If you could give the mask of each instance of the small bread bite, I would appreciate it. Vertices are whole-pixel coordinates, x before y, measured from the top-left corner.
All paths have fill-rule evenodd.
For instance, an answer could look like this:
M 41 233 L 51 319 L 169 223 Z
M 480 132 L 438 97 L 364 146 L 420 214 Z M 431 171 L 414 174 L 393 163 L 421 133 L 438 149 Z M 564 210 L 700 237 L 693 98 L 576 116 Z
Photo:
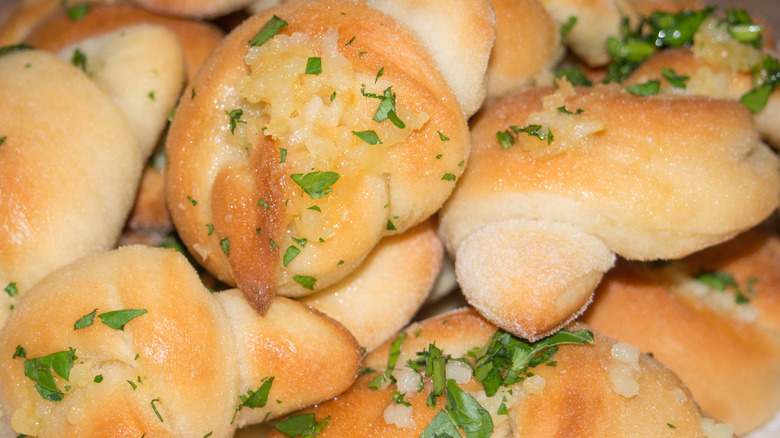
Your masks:
M 121 436 L 231 437 L 238 426 L 264 421 L 333 397 L 347 388 L 357 376 L 361 353 L 354 339 L 340 324 L 301 304 L 279 297 L 262 318 L 236 290 L 212 294 L 204 287 L 189 262 L 177 251 L 136 245 L 82 259 L 47 276 L 20 301 L 0 335 L 0 430 L 4 436 L 26 435 L 42 437 Z
M 256 14 L 231 32 L 204 65 L 189 90 L 185 92 L 168 132 L 166 181 L 169 209 L 181 238 L 198 261 L 221 280 L 244 291 L 257 310 L 264 310 L 275 292 L 285 296 L 303 296 L 337 283 L 358 267 L 383 236 L 399 234 L 431 216 L 442 205 L 462 173 L 469 148 L 468 130 L 462 108 L 428 53 L 411 32 L 391 18 L 366 5 L 347 1 L 293 2 Z
M 0 325 L 4 322 L 16 296 L 21 296 L 46 274 L 81 257 L 110 249 L 115 245 L 132 205 L 144 162 L 138 141 L 121 110 L 95 83 L 76 67 L 46 52 L 34 50 L 21 50 L 0 56 L 0 214 L 0 283 L 7 293 L 0 294 Z
M 780 240 L 776 234 L 756 229 L 742 234 L 723 244 L 709 248 L 677 261 L 642 264 L 622 261 L 606 275 L 595 294 L 594 301 L 581 319 L 593 328 L 622 341 L 635 345 L 669 366 L 685 382 L 704 411 L 721 421 L 731 423 L 739 435 L 755 429 L 773 417 L 780 408 L 780 340 L 778 336 L 780 325 Z
M 456 263 L 456 273 L 465 297 L 492 322 L 519 336 L 535 339 L 555 330 L 584 308 L 601 276 L 612 264 L 614 254 L 637 260 L 675 259 L 726 240 L 764 220 L 780 203 L 779 159 L 759 138 L 748 110 L 739 103 L 702 98 L 633 96 L 616 85 L 575 88 L 561 81 L 558 88 L 536 88 L 509 96 L 486 108 L 472 123 L 472 152 L 468 168 L 440 214 L 440 232 Z
M 390 437 L 474 436 L 491 437 L 530 437 L 575 436 L 732 437 L 730 426 L 705 418 L 687 388 L 668 368 L 630 345 L 618 342 L 578 324 L 536 343 L 528 343 L 497 329 L 472 309 L 460 309 L 414 324 L 367 356 L 364 365 L 366 371 L 350 389 L 336 399 L 295 414 L 278 422 L 270 436 L 276 438 L 318 430 L 317 437 L 373 436 Z

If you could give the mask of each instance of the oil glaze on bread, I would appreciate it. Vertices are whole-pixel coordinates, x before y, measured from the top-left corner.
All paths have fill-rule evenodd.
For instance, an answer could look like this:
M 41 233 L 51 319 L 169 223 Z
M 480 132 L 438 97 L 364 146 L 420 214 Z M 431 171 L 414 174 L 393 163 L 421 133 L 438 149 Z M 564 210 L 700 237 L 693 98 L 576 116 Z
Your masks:
M 282 297 L 276 299 L 264 317 L 260 317 L 237 290 L 210 294 L 185 258 L 174 250 L 133 245 L 77 261 L 46 277 L 20 301 L 0 336 L 0 407 L 3 436 L 34 435 L 41 437 L 119 436 L 231 437 L 236 427 L 263 421 L 335 396 L 349 386 L 356 378 L 361 354 L 355 341 L 340 324 L 300 304 Z M 25 374 L 25 367 L 36 363 L 48 371 L 39 371 L 38 384 Z M 42 358 L 53 354 L 63 360 L 54 365 Z M 108 312 L 117 312 L 124 317 L 112 321 Z M 52 376 L 54 388 L 46 383 L 46 376 Z
M 537 366 L 518 370 L 522 377 L 521 381 L 503 386 L 489 396 L 470 366 L 457 361 L 462 359 L 474 365 L 474 352 L 492 351 L 499 357 L 512 349 L 502 350 L 495 345 L 508 345 L 512 342 L 491 344 L 498 330 L 472 310 L 461 309 L 414 324 L 366 358 L 365 365 L 370 371 L 338 398 L 301 412 L 314 415 L 316 422 L 329 418 L 318 437 L 419 437 L 432 423 L 447 424 L 446 410 L 469 428 L 474 436 L 510 437 L 603 436 L 704 437 L 704 430 L 721 429 L 730 437 L 730 425 L 717 425 L 704 417 L 685 386 L 668 368 L 632 347 L 591 331 L 592 343 L 558 345 L 555 353 L 540 360 Z M 435 382 L 446 380 L 444 395 L 431 396 Z M 437 361 L 442 365 L 442 374 L 426 375 Z M 577 325 L 570 330 L 581 336 L 587 326 Z M 432 429 L 446 436 L 455 436 L 454 432 L 444 433 L 445 427 Z M 285 435 L 275 430 L 270 437 L 280 438 Z M 410 361 L 419 364 L 417 371 L 408 366 Z M 491 364 L 488 354 L 480 363 Z M 394 380 L 380 378 L 383 374 L 392 375 Z M 500 369 L 500 358 L 492 363 Z M 396 360 L 389 359 L 389 355 L 398 355 Z M 437 436 L 427 429 L 427 436 Z M 432 353 L 441 350 L 441 357 Z M 489 344 L 497 348 L 488 351 Z
M 143 163 L 138 141 L 120 109 L 95 83 L 76 67 L 46 52 L 30 50 L 0 56 L 0 130 L 3 143 L 0 149 L 0 284 L 22 294 L 48 273 L 81 257 L 110 249 L 115 245 L 133 202 Z M 8 294 L 2 294 L 0 312 L 3 322 L 12 301 Z
M 780 327 L 780 239 L 774 234 L 758 230 L 751 230 L 723 244 L 709 248 L 678 261 L 653 264 L 639 264 L 623 261 L 612 271 L 607 274 L 595 294 L 594 301 L 581 319 L 601 332 L 650 352 L 676 372 L 691 390 L 698 403 L 712 416 L 734 425 L 736 433 L 745 434 L 772 418 L 780 407 L 780 340 L 778 336 Z
M 728 239 L 765 219 L 778 205 L 780 182 L 777 157 L 757 136 L 750 113 L 739 103 L 699 98 L 656 97 L 646 98 L 632 96 L 615 85 L 573 90 L 562 84 L 560 89 L 534 89 L 512 95 L 488 107 L 472 124 L 472 153 L 467 170 L 440 215 L 440 228 L 445 242 L 455 259 L 460 283 L 468 300 L 500 327 L 524 337 L 537 338 L 570 319 L 587 302 L 601 275 L 611 266 L 611 252 L 632 259 L 646 260 L 678 258 Z M 500 146 L 499 135 L 512 136 L 516 144 Z M 521 131 L 538 124 L 537 137 Z M 539 138 L 548 126 L 552 140 Z M 518 272 L 524 266 L 528 275 Z
M 178 232 L 198 261 L 222 280 L 245 291 L 256 308 L 263 310 L 275 292 L 289 296 L 302 296 L 342 280 L 361 263 L 381 237 L 402 232 L 433 214 L 450 194 L 463 169 L 469 146 L 467 127 L 458 101 L 414 35 L 394 20 L 365 5 L 340 1 L 290 3 L 255 15 L 231 32 L 202 68 L 191 89 L 185 92 L 168 134 L 168 203 Z M 249 43 L 268 22 L 279 24 L 278 18 L 287 23 L 277 34 L 249 52 Z M 321 74 L 305 74 L 308 58 L 321 58 Z M 395 108 L 387 119 L 377 112 L 381 103 L 384 109 Z M 250 75 L 246 55 L 255 66 Z M 288 87 L 300 83 L 299 94 Z

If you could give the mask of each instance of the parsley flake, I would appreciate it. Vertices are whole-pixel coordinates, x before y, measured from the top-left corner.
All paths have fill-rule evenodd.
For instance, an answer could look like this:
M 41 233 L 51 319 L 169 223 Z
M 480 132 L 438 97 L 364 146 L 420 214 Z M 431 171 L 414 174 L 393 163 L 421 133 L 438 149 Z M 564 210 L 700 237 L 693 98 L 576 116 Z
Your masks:
M 230 243 L 229 238 L 226 237 L 220 241 L 220 245 L 224 253 L 224 254 L 229 255 L 230 247 Z
M 285 267 L 289 265 L 289 263 L 299 255 L 301 251 L 300 248 L 297 247 L 293 245 L 290 245 L 285 252 L 283 258 L 283 264 Z
M 0 145 L 2 145 L 5 141 L 7 138 L 7 136 L 3 136 L 1 137 L 0 138 Z
M 234 134 L 234 131 L 238 123 L 246 124 L 246 121 L 241 119 L 243 115 L 243 110 L 239 108 L 238 109 L 234 109 L 230 111 L 225 110 L 225 112 L 229 118 L 229 127 L 231 134 Z
M 313 413 L 308 413 L 306 414 L 300 414 L 291 416 L 277 423 L 274 428 L 289 437 L 305 437 L 307 438 L 316 436 L 327 426 L 330 416 L 327 417 L 317 422 Z
M 18 290 L 17 286 L 15 282 L 10 282 L 4 289 L 4 290 L 9 296 L 10 297 L 14 297 L 18 295 Z
M 197 201 L 195 199 L 188 195 L 187 198 L 193 206 L 195 206 L 197 205 Z
M 280 154 L 280 163 L 284 163 L 286 161 L 287 155 L 287 149 L 285 148 L 279 148 Z
M 71 59 L 72 64 L 80 69 L 84 72 L 86 72 L 86 63 L 87 59 L 83 52 L 82 52 L 77 48 L 74 52 Z
M 156 401 L 158 403 L 161 401 L 158 399 L 153 399 L 150 403 L 153 410 L 160 422 L 163 422 L 163 419 L 156 406 L 155 405 Z
M 631 85 L 626 87 L 626 90 L 630 93 L 639 96 L 648 96 L 657 95 L 660 90 L 660 82 L 657 80 L 652 80 L 647 82 Z
M 124 310 L 111 311 L 97 315 L 101 320 L 102 323 L 116 330 L 124 330 L 125 325 L 135 318 L 147 313 L 147 309 L 122 309 Z
M 0 47 L 0 56 L 21 51 L 28 50 L 34 50 L 35 48 L 28 44 L 24 43 L 20 43 L 20 44 L 5 46 Z
M 316 282 L 316 278 L 309 276 L 299 275 L 295 275 L 293 278 L 294 281 L 298 283 L 303 287 L 310 290 L 314 290 L 314 286 Z
M 576 16 L 571 16 L 560 26 L 559 31 L 561 40 L 564 40 L 570 32 L 575 24 L 576 24 L 578 20 Z
M 453 174 L 449 173 L 445 173 L 442 177 L 441 180 L 448 181 L 454 181 L 456 180 L 456 176 Z
M 689 79 L 689 76 L 679 75 L 672 69 L 664 66 L 661 70 L 662 77 L 668 82 L 675 88 L 686 89 L 686 83 Z
M 90 4 L 81 4 L 74 6 L 66 8 L 66 14 L 68 18 L 72 21 L 79 21 L 85 17 L 90 10 Z
M 26 359 L 24 365 L 25 375 L 36 383 L 35 388 L 39 395 L 46 400 L 56 402 L 62 400 L 64 394 L 57 388 L 52 371 L 69 382 L 69 375 L 76 357 L 74 348 L 54 353 L 40 358 Z
M 322 73 L 322 66 L 321 57 L 309 57 L 306 66 L 305 70 L 305 74 L 312 75 L 318 75 Z
M 271 19 L 265 24 L 249 42 L 250 46 L 256 47 L 261 45 L 277 34 L 280 30 L 288 25 L 287 22 L 275 15 L 273 15 Z
M 98 309 L 96 307 L 92 312 L 85 315 L 80 318 L 74 325 L 74 330 L 77 330 L 88 327 L 92 325 Z
M 19 358 L 24 358 L 26 359 L 27 354 L 25 349 L 19 345 L 17 345 L 17 346 L 13 355 L 12 354 L 12 359 Z
M 337 182 L 339 178 L 339 174 L 334 172 L 322 171 L 318 171 L 305 174 L 296 174 L 290 175 L 290 178 L 297 184 L 313 199 L 318 199 L 332 192 L 331 186 Z

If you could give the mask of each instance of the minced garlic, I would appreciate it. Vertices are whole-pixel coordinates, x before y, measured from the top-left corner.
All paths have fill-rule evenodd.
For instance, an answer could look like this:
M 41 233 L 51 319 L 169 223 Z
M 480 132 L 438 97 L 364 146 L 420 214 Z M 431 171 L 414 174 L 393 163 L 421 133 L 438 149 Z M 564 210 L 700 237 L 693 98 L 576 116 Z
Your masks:
M 637 376 L 640 370 L 639 365 L 639 351 L 635 346 L 619 342 L 612 346 L 611 353 L 611 360 L 607 366 L 608 375 L 614 391 L 620 395 L 630 398 L 639 394 L 639 385 L 637 380 Z
M 305 174 L 313 171 L 334 172 L 340 176 L 335 190 L 347 190 L 359 184 L 364 177 L 381 169 L 387 149 L 403 141 L 427 122 L 429 116 L 424 113 L 414 113 L 403 107 L 395 107 L 395 114 L 403 123 L 401 128 L 390 120 L 379 122 L 373 120 L 383 96 L 394 95 L 393 84 L 379 72 L 358 72 L 345 57 L 339 53 L 338 32 L 334 29 L 316 37 L 300 33 L 278 34 L 261 45 L 249 49 L 245 59 L 249 69 L 247 75 L 240 80 L 239 89 L 244 101 L 240 105 L 244 116 L 227 135 L 237 148 L 250 150 L 266 135 L 275 141 L 274 147 L 286 150 L 285 164 L 290 174 Z M 287 209 L 293 219 L 287 229 L 300 238 L 315 242 L 333 235 L 341 218 L 335 207 L 330 218 L 327 206 L 332 195 L 317 200 L 318 211 L 307 210 L 314 202 L 298 187 L 291 185 L 293 191 Z M 307 73 L 307 62 L 315 57 L 320 59 L 322 69 L 315 73 Z M 371 144 L 357 134 L 370 131 L 381 143 Z
M 384 421 L 388 424 L 393 424 L 400 428 L 409 429 L 414 428 L 415 424 L 413 416 L 413 406 L 406 406 L 402 404 L 392 403 L 384 410 L 383 415 Z
M 734 435 L 734 431 L 733 427 L 729 424 L 721 423 L 716 423 L 716 421 L 710 418 L 704 418 L 702 421 L 702 434 L 707 438 L 732 438 Z
M 585 117 L 579 113 L 578 108 L 567 108 L 566 103 L 566 98 L 575 94 L 572 84 L 565 80 L 556 81 L 557 87 L 555 92 L 544 97 L 542 110 L 530 113 L 525 121 L 525 125 L 540 125 L 548 134 L 552 133 L 554 139 L 549 142 L 531 138 L 523 141 L 522 146 L 532 157 L 538 160 L 548 160 L 576 147 L 580 147 L 585 139 L 589 136 L 605 129 L 606 123 L 600 120 L 593 120 Z
M 703 22 L 694 36 L 694 42 L 692 50 L 695 56 L 717 65 L 724 65 L 734 70 L 745 72 L 750 72 L 752 68 L 763 60 L 763 55 L 761 51 L 732 37 L 728 30 L 728 24 L 710 16 Z

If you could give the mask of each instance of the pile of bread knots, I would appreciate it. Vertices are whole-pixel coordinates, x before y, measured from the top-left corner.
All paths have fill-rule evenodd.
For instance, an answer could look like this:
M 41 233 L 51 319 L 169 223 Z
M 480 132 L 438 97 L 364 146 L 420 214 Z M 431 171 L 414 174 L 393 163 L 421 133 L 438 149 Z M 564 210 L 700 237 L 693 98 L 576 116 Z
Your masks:
M 757 433 L 780 411 L 780 161 L 780 69 L 769 24 L 739 9 L 720 9 L 692 0 L 19 0 L 0 26 L 0 288 L 0 437 L 420 437 L 675 436 L 721 438 Z

